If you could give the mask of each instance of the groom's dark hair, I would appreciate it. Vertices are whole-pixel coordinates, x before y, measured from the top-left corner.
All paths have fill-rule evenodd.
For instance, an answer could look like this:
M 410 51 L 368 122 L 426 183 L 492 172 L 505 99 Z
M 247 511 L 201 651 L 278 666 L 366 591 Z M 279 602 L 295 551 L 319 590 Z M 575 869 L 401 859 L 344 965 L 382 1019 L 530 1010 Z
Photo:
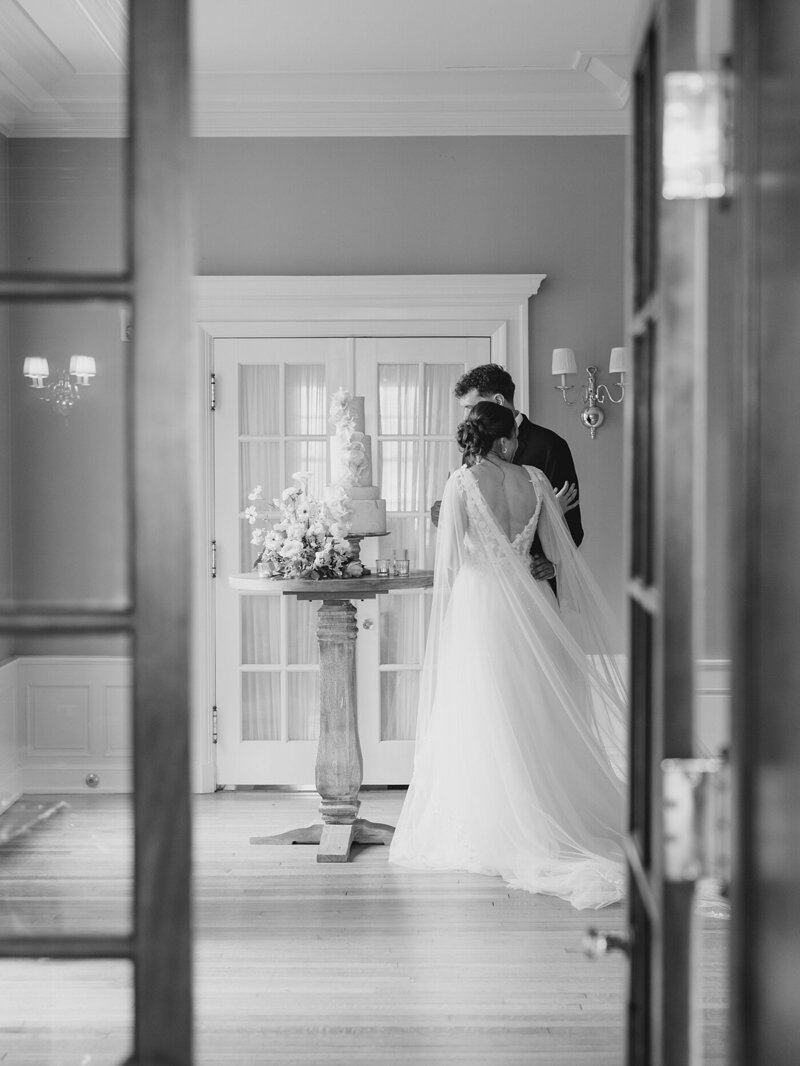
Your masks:
M 454 394 L 456 398 L 461 398 L 474 389 L 482 396 L 488 396 L 498 393 L 504 397 L 509 403 L 513 404 L 515 385 L 509 373 L 503 368 L 496 364 L 485 364 L 476 367 L 467 372 L 458 379 L 454 388 Z

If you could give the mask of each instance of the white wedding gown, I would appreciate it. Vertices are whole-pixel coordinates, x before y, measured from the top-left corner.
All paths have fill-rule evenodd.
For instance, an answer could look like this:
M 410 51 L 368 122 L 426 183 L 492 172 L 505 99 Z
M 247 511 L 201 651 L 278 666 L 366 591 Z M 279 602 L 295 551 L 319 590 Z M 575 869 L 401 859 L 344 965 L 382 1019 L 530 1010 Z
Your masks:
M 525 528 L 511 543 L 488 506 L 470 469 L 464 466 L 450 477 L 443 497 L 438 528 L 432 612 L 422 678 L 413 776 L 390 849 L 390 862 L 418 868 L 463 870 L 502 877 L 510 886 L 563 898 L 577 908 L 599 908 L 623 898 L 625 881 L 622 840 L 625 829 L 624 759 L 627 704 L 623 680 L 612 645 L 613 624 L 602 594 L 571 539 L 550 483 L 538 469 L 525 466 L 535 490 L 536 508 Z M 558 602 L 547 582 L 534 580 L 529 573 L 529 551 L 537 527 L 545 553 L 557 566 Z

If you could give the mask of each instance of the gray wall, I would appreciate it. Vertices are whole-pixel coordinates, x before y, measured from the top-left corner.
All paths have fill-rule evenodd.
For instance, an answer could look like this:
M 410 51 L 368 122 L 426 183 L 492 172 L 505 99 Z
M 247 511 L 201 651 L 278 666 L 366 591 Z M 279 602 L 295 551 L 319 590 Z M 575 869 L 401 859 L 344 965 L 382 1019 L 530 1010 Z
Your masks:
M 0 600 L 9 600 L 12 594 L 11 485 L 12 455 L 8 317 L 7 306 L 0 304 Z M 9 247 L 8 142 L 6 136 L 0 135 L 0 270 L 6 270 L 8 266 Z M 13 642 L 7 637 L 0 634 L 0 662 L 10 656 Z
M 622 622 L 622 408 L 612 408 L 594 442 L 579 420 L 577 407 L 565 408 L 549 374 L 553 347 L 574 347 L 580 369 L 593 363 L 605 370 L 611 346 L 623 344 L 624 194 L 626 139 L 619 137 L 207 140 L 197 141 L 196 232 L 199 274 L 302 274 L 546 273 L 548 277 L 531 306 L 531 395 L 518 403 L 535 420 L 556 430 L 570 442 L 580 479 L 586 538 L 583 551 Z
M 625 138 L 615 137 L 554 138 L 488 138 L 213 139 L 196 141 L 195 224 L 198 274 L 304 274 L 545 273 L 549 276 L 531 306 L 531 396 L 518 398 L 520 408 L 566 437 L 573 449 L 582 489 L 586 557 L 622 619 L 622 410 L 613 408 L 594 442 L 579 422 L 578 407 L 566 408 L 552 386 L 549 357 L 554 346 L 575 347 L 579 365 L 607 366 L 609 348 L 623 342 L 623 225 Z M 108 446 L 114 403 L 104 413 L 93 448 L 82 427 L 73 433 L 72 462 L 62 461 L 55 425 L 35 428 L 29 411 L 17 426 L 31 448 L 24 464 L 14 466 L 14 494 L 26 548 L 18 569 L 24 592 L 70 592 L 81 579 L 96 589 L 101 574 L 113 585 L 119 577 L 114 553 L 124 541 L 124 513 L 108 494 L 119 469 L 119 448 Z M 120 142 L 98 140 L 10 141 L 13 262 L 20 268 L 114 269 L 125 260 L 120 228 L 124 210 Z M 110 385 L 122 358 L 112 320 L 87 319 L 85 344 L 98 343 L 98 389 L 102 388 L 103 358 L 111 360 L 105 379 Z M 56 344 L 57 330 L 30 322 L 22 325 L 12 367 L 15 379 L 21 367 L 26 329 L 36 332 L 38 341 Z M 95 576 L 82 565 L 69 577 L 70 559 L 84 559 L 87 514 L 103 527 L 89 532 Z M 57 557 L 47 532 L 56 512 L 62 530 Z M 64 319 L 70 345 L 80 343 L 80 328 Z M 90 454 L 99 471 L 86 481 L 86 457 Z M 67 480 L 60 482 L 46 470 L 55 461 Z M 38 490 L 47 483 L 47 500 Z

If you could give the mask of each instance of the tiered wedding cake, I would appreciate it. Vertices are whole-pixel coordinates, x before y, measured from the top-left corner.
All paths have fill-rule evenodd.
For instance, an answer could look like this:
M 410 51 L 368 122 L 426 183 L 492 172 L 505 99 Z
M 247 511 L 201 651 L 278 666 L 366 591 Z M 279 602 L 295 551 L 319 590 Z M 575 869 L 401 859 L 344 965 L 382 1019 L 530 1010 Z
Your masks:
M 379 498 L 379 489 L 372 484 L 371 438 L 365 434 L 364 397 L 355 397 L 341 387 L 332 397 L 329 417 L 336 431 L 329 441 L 331 483 L 325 494 L 329 501 L 341 502 L 346 510 L 351 535 L 356 536 L 386 534 L 386 501 Z

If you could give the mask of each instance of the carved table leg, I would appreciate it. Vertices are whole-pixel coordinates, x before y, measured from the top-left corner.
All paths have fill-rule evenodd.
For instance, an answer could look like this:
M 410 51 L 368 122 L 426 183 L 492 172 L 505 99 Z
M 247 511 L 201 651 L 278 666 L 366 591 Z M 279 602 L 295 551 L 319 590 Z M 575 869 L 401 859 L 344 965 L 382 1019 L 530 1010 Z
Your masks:
M 353 840 L 367 843 L 389 843 L 394 827 L 357 818 L 360 802 L 358 795 L 363 777 L 363 764 L 358 733 L 356 696 L 355 643 L 357 635 L 356 608 L 350 601 L 323 600 L 318 613 L 317 629 L 320 651 L 320 730 L 316 767 L 316 786 L 321 798 L 320 813 L 324 823 L 270 837 L 253 837 L 251 843 L 319 843 L 317 862 L 347 862 Z
M 317 862 L 346 861 L 355 831 L 355 823 L 360 803 L 358 796 L 363 776 L 363 764 L 357 725 L 355 658 L 355 643 L 357 635 L 356 608 L 350 601 L 323 601 L 318 612 L 317 626 L 320 654 L 320 727 L 315 780 L 321 799 L 320 813 L 323 819 L 323 828 Z

